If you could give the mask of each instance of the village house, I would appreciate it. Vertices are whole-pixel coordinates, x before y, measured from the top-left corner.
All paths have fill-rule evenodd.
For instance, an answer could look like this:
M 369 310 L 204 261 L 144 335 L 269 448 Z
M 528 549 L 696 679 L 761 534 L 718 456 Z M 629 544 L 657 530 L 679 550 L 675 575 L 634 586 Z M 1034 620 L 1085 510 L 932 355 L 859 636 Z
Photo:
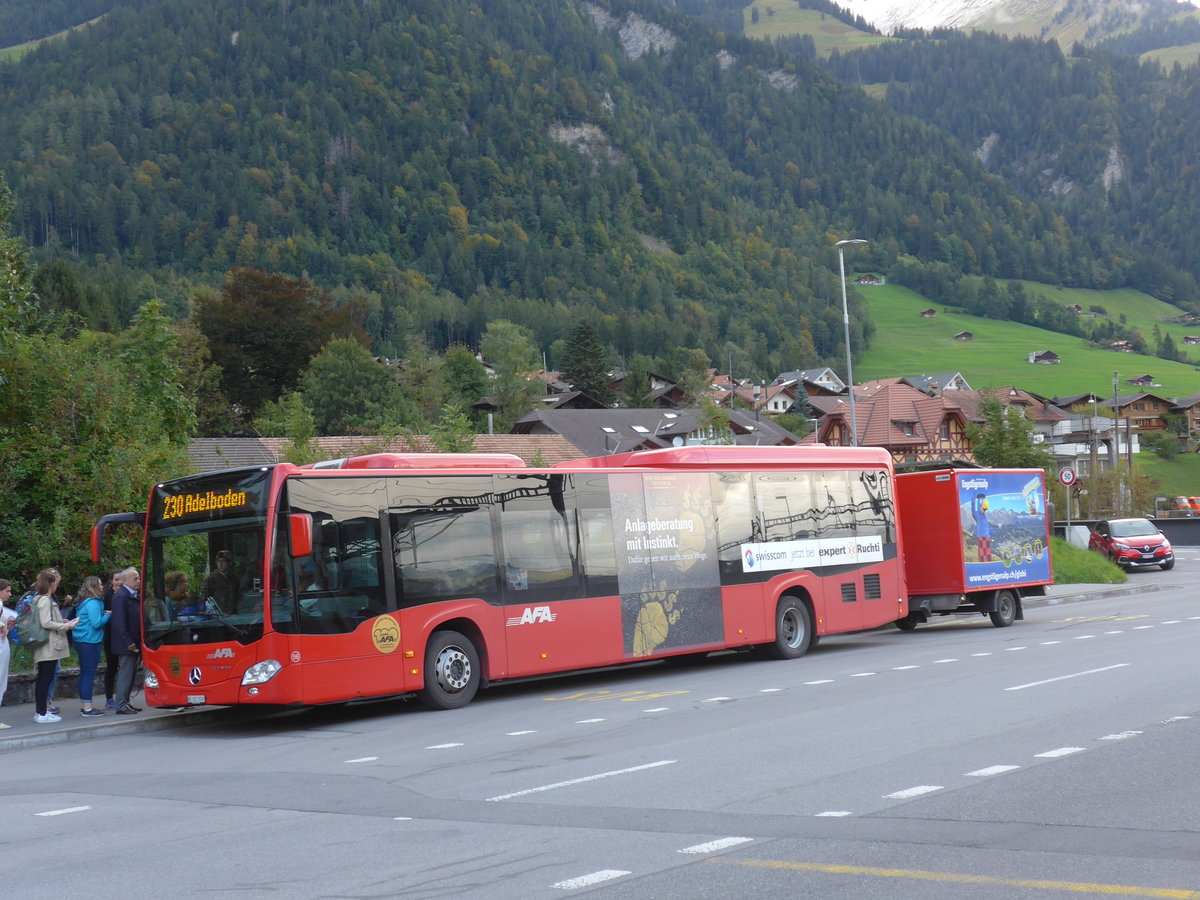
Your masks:
M 1029 363 L 1035 364 L 1056 365 L 1061 362 L 1060 357 L 1054 352 L 1049 350 L 1030 352 L 1027 359 Z
M 933 308 L 928 308 L 920 312 L 921 317 L 926 318 L 932 318 L 936 317 L 936 310 Z
M 967 416 L 956 402 L 944 397 L 930 397 L 907 384 L 887 383 L 872 389 L 866 386 L 855 391 L 855 421 L 858 432 L 858 445 L 884 447 L 897 463 L 907 463 L 971 459 L 971 445 L 966 434 Z M 847 399 L 819 398 L 808 401 L 815 408 L 824 408 L 825 414 L 819 424 L 818 440 L 826 444 L 845 446 L 852 445 L 850 407 Z
M 969 331 L 962 331 L 953 336 L 954 340 L 959 341 L 971 341 L 974 337 L 973 333 Z

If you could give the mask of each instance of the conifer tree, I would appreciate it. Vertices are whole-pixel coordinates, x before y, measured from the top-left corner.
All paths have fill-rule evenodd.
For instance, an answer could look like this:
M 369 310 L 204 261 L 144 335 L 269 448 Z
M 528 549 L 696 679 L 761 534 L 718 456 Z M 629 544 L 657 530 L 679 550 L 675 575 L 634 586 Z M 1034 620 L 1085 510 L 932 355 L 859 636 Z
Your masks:
M 607 351 L 600 340 L 598 331 L 592 321 L 584 320 L 572 330 L 564 352 L 564 361 L 560 369 L 562 379 L 571 384 L 573 389 L 581 392 L 609 406 L 614 402 Z

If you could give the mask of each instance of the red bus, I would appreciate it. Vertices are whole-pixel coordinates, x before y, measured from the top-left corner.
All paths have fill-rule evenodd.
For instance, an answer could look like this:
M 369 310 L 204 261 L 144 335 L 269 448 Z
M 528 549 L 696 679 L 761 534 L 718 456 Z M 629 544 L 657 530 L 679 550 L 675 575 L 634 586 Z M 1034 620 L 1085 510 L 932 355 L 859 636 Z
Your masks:
M 96 526 L 92 552 L 98 560 L 105 528 L 119 521 L 144 523 L 143 585 L 145 696 L 150 705 L 316 704 L 413 693 L 432 708 L 460 708 L 489 682 L 740 647 L 774 658 L 800 657 L 823 635 L 869 629 L 901 619 L 908 613 L 890 455 L 880 448 L 815 447 L 698 446 L 636 452 L 536 468 L 506 454 L 376 454 L 297 467 L 286 463 L 185 477 L 153 486 L 147 513 L 107 516 Z

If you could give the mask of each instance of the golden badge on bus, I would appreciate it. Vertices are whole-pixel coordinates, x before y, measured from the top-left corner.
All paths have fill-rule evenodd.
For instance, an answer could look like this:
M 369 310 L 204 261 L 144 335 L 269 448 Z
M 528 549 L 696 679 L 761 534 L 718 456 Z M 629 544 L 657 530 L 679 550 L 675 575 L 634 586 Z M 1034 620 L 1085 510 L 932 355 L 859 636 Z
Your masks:
M 372 627 L 372 640 L 375 647 L 381 653 L 390 653 L 398 648 L 400 640 L 400 628 L 395 619 L 389 616 L 379 616 Z

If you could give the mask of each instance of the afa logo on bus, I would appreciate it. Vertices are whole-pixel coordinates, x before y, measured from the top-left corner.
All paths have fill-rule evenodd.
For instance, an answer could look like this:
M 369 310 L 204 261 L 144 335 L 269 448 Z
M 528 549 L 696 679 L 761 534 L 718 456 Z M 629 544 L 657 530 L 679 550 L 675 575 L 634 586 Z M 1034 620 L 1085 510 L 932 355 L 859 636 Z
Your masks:
M 539 606 L 535 607 L 526 607 L 519 617 L 511 617 L 507 619 L 506 624 L 508 627 L 545 622 L 553 622 L 558 618 L 556 614 L 552 612 L 549 606 Z

